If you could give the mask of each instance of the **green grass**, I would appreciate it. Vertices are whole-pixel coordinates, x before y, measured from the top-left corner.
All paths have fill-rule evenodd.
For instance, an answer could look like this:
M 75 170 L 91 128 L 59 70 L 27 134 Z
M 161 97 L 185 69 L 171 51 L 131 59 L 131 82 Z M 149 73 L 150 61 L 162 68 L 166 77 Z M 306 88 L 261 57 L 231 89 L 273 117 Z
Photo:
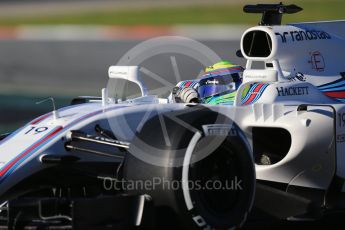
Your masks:
M 239 2 L 239 4 L 231 5 L 199 6 L 163 8 L 115 10 L 87 12 L 70 14 L 55 16 L 44 16 L 26 17 L 4 18 L 0 18 L 0 25 L 10 25 L 33 24 L 45 25 L 46 24 L 78 24 L 87 25 L 94 24 L 117 25 L 141 25 L 145 24 L 158 25 L 182 24 L 256 24 L 261 16 L 253 14 L 244 14 L 242 10 L 243 3 Z M 305 9 L 304 11 L 293 15 L 285 15 L 284 22 L 308 21 L 325 20 L 344 19 L 345 0 L 296 0 L 294 1 L 284 1 L 285 4 L 295 3 Z

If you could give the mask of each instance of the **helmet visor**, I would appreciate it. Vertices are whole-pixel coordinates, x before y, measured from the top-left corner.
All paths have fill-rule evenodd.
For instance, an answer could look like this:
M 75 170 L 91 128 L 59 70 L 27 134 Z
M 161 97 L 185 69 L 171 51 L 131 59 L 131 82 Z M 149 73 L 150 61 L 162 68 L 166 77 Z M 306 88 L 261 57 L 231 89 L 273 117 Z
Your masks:
M 200 97 L 203 98 L 209 97 L 215 95 L 225 92 L 229 92 L 230 93 L 236 91 L 239 85 L 241 84 L 239 74 L 237 73 L 233 73 L 235 74 L 223 75 L 225 76 L 208 77 L 201 80 L 200 79 L 198 91 Z

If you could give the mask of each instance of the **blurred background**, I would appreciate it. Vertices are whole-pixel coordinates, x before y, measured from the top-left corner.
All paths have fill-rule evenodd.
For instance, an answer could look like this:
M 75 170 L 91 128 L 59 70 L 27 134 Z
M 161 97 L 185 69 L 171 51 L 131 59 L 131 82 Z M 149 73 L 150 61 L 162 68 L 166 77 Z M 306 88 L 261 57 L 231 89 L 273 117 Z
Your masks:
M 237 58 L 235 53 L 239 48 L 239 42 L 242 32 L 249 27 L 257 24 L 262 16 L 253 14 L 244 14 L 242 9 L 245 4 L 264 3 L 278 3 L 279 1 L 266 0 L 262 2 L 250 0 L 243 1 L 231 0 L 0 0 L 0 133 L 10 132 L 39 115 L 50 111 L 52 107 L 49 103 L 37 105 L 34 103 L 45 97 L 52 96 L 56 99 L 58 107 L 67 106 L 71 99 L 80 95 L 90 95 L 99 96 L 101 88 L 107 85 L 107 70 L 110 65 L 115 65 L 124 54 L 140 42 L 153 37 L 177 35 L 194 39 L 209 47 L 223 59 L 227 59 L 243 65 L 245 61 Z M 283 23 L 303 21 L 344 19 L 345 0 L 288 0 L 284 4 L 296 4 L 304 8 L 303 12 L 284 16 Z M 171 66 L 171 56 L 165 55 L 161 57 L 154 57 L 144 63 L 154 73 L 175 84 L 174 70 Z M 195 78 L 203 66 L 179 56 L 175 64 L 179 66 L 181 80 Z M 311 227 L 306 223 L 289 225 L 285 223 L 278 228 L 295 229 L 303 229 Z M 266 225 L 263 229 L 277 228 L 273 225 Z
M 50 111 L 51 107 L 50 103 L 37 105 L 34 103 L 47 96 L 55 97 L 59 107 L 68 105 L 71 99 L 79 95 L 100 95 L 100 89 L 107 85 L 107 70 L 110 65 L 115 65 L 120 58 L 129 50 L 141 41 L 157 36 L 174 35 L 189 37 L 203 43 L 214 51 L 223 59 L 227 59 L 244 65 L 244 60 L 238 59 L 234 54 L 239 48 L 239 41 L 241 34 L 245 29 L 258 23 L 261 16 L 253 14 L 244 14 L 242 9 L 245 4 L 258 3 L 257 1 L 215 0 L 0 0 L 0 132 L 9 132 L 40 114 Z M 293 3 L 305 8 L 303 12 L 292 15 L 285 15 L 283 23 L 301 21 L 343 19 L 343 10 L 345 6 L 345 0 L 296 0 L 283 2 L 287 4 Z M 172 77 L 173 71 L 170 63 L 164 63 L 164 57 L 160 58 L 155 57 L 145 63 L 152 68 L 157 68 L 153 72 L 168 80 Z M 201 66 L 177 58 L 176 62 L 181 72 L 181 79 L 195 78 L 194 70 L 200 72 Z M 278 3 L 276 1 L 267 0 L 263 3 Z

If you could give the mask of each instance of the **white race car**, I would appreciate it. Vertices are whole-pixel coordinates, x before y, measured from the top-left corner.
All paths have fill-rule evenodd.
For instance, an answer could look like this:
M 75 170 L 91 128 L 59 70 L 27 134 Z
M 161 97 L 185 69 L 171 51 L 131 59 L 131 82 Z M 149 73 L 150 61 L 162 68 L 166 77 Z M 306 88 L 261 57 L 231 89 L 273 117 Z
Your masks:
M 293 220 L 314 220 L 329 212 L 345 209 L 345 64 L 342 56 L 345 51 L 345 21 L 316 22 L 280 25 L 283 13 L 294 13 L 302 10 L 294 5 L 286 6 L 279 4 L 245 6 L 244 11 L 251 13 L 264 13 L 260 25 L 249 29 L 243 35 L 241 41 L 241 53 L 247 61 L 246 69 L 243 74 L 243 83 L 237 91 L 233 106 L 192 103 L 176 103 L 164 98 L 148 95 L 147 90 L 140 78 L 137 66 L 113 66 L 109 68 L 110 86 L 102 91 L 102 97 L 81 97 L 73 100 L 73 105 L 54 111 L 37 118 L 13 133 L 1 136 L 0 147 L 0 181 L 1 221 L 9 229 L 22 229 L 26 227 L 89 229 L 226 229 L 241 227 L 249 216 L 259 214 L 266 217 Z M 128 85 L 135 86 L 140 93 L 138 97 L 129 97 Z M 253 69 L 254 62 L 264 62 L 265 68 Z

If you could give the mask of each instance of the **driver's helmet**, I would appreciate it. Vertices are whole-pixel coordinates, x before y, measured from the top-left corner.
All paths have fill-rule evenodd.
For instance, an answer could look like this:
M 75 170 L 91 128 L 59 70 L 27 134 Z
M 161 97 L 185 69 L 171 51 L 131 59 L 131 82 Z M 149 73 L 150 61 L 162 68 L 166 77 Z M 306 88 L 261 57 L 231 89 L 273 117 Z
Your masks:
M 225 104 L 234 100 L 235 92 L 242 83 L 242 74 L 244 69 L 239 65 L 235 65 L 228 61 L 221 61 L 205 69 L 205 73 L 202 77 L 199 82 L 198 91 L 200 99 L 203 103 L 216 104 Z

